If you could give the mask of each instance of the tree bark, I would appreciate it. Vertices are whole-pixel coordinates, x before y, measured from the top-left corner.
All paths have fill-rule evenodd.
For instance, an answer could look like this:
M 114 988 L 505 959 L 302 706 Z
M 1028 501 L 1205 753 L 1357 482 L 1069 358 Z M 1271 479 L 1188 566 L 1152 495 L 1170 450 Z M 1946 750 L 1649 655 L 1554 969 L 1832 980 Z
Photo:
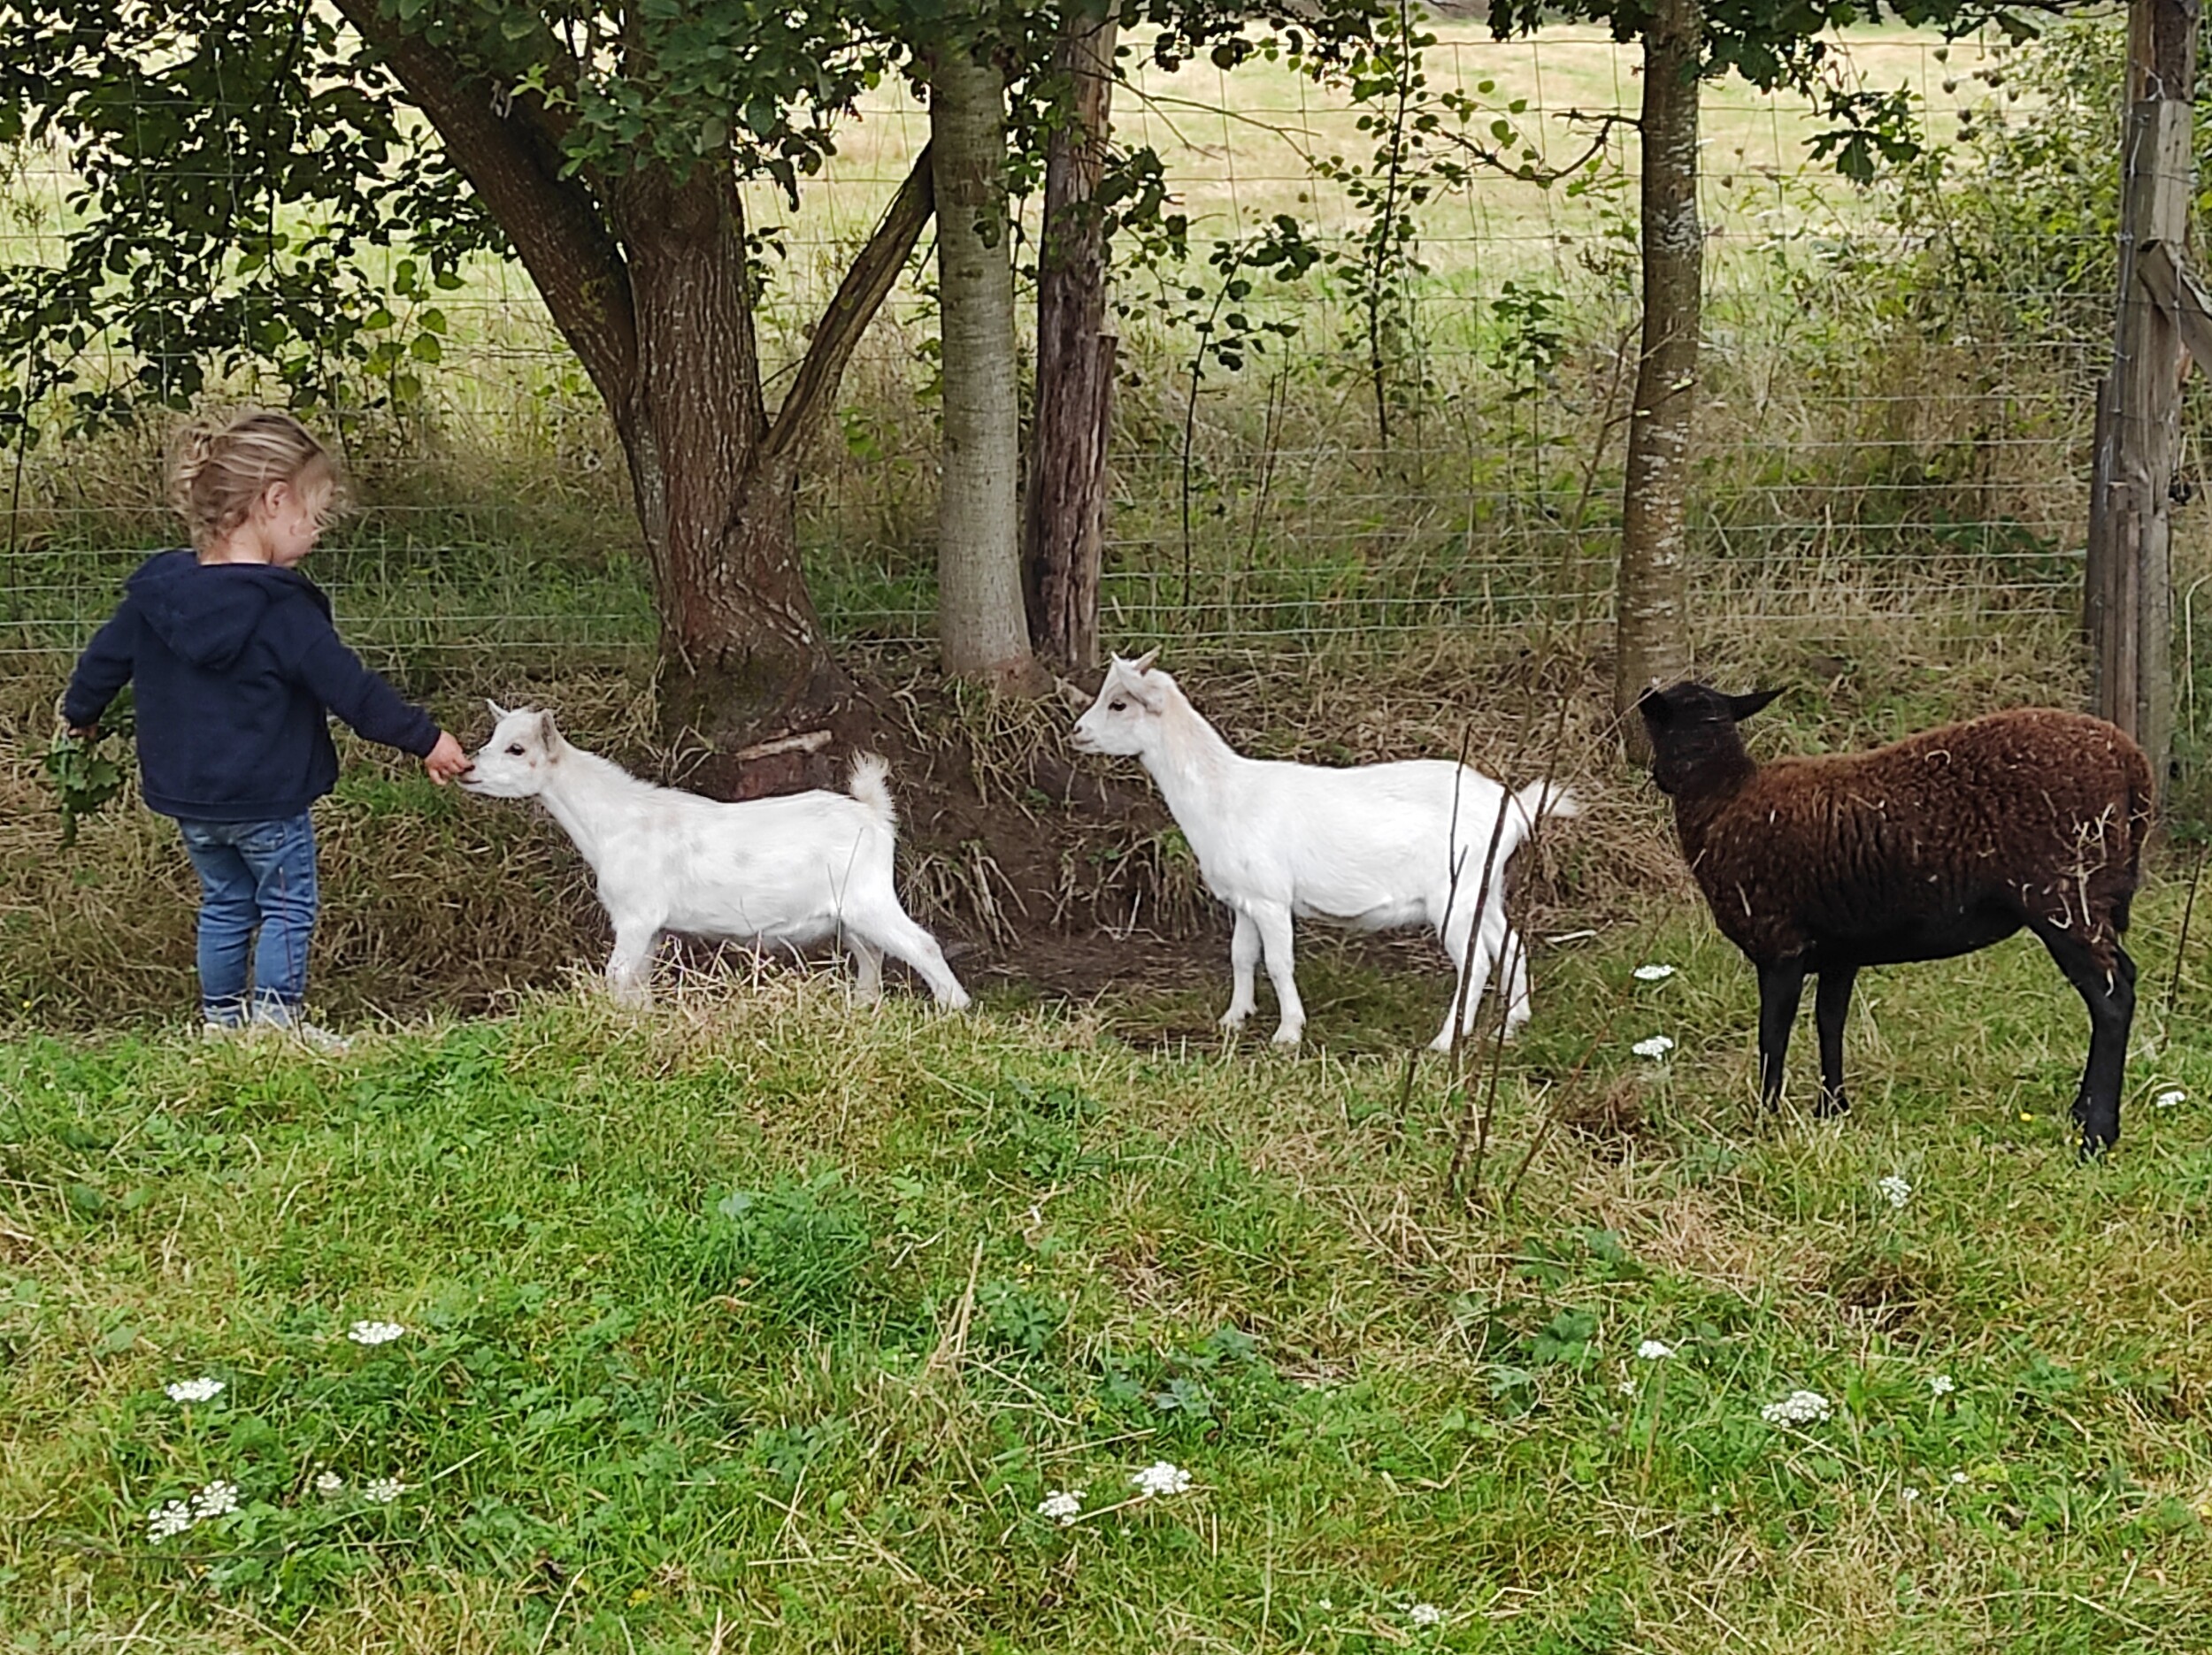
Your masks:
M 1631 418 L 1617 597 L 1615 702 L 1630 755 L 1638 764 L 1648 762 L 1648 749 L 1633 703 L 1653 680 L 1670 681 L 1686 676 L 1691 662 L 1686 604 L 1688 462 L 1696 384 L 1701 299 L 1702 233 L 1697 209 L 1699 103 L 1702 26 L 1699 0 L 1661 0 L 1643 37 L 1640 180 L 1643 311 L 1640 366 Z
M 956 43 L 939 51 L 931 68 L 930 110 L 937 199 L 943 415 L 939 515 L 940 635 L 943 665 L 949 672 L 1012 687 L 1026 687 L 1034 674 L 1023 600 L 1018 539 L 1018 487 L 1019 442 L 1013 295 L 1006 184 L 1005 86 L 997 65 Z
M 747 275 L 741 212 L 733 179 L 725 171 L 703 169 L 680 185 L 661 171 L 640 171 L 622 182 L 614 212 L 626 251 L 639 343 L 637 371 L 611 410 L 625 448 L 657 592 L 664 670 L 664 724 L 671 735 L 690 735 L 718 747 L 757 737 L 795 701 L 836 685 L 797 558 L 793 469 L 764 452 L 767 430 Z
M 342 14 L 380 55 L 500 226 L 608 408 L 624 447 L 660 622 L 662 723 L 668 736 L 726 752 L 819 720 L 851 689 L 823 636 L 803 577 L 796 538 L 795 489 L 806 449 L 857 340 L 894 284 L 934 208 L 931 152 L 926 147 L 821 320 L 772 425 L 764 406 L 741 203 L 730 167 L 703 165 L 684 179 L 651 159 L 615 180 L 571 175 L 561 151 L 563 111 L 527 90 L 503 99 L 440 48 L 403 28 L 373 0 L 334 0 Z
M 1038 283 L 1036 396 L 1024 518 L 1023 572 L 1030 637 L 1036 649 L 1061 671 L 1087 670 L 1097 665 L 1099 590 L 1102 565 L 1116 339 L 1108 330 L 1107 249 L 1103 215 L 1092 204 L 1108 151 L 1118 19 L 1111 11 L 1093 10 L 1070 18 L 1059 45 L 1056 66 L 1070 84 L 1066 102 L 1048 141 Z

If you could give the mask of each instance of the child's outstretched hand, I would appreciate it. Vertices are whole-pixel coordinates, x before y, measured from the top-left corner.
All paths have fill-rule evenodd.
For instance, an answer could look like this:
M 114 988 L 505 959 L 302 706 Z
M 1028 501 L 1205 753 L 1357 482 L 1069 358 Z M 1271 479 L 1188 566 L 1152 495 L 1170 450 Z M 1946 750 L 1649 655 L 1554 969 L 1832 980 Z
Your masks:
M 441 786 L 466 773 L 472 767 L 472 762 L 463 747 L 451 733 L 441 731 L 436 746 L 423 760 L 430 779 Z

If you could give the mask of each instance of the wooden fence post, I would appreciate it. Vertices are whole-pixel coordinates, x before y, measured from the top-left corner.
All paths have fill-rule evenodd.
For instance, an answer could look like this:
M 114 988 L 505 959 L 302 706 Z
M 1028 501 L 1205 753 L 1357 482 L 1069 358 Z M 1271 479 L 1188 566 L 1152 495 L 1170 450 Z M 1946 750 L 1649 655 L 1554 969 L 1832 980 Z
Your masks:
M 2131 0 L 2127 116 L 2124 141 L 2119 286 L 2113 364 L 2099 399 L 2083 620 L 2092 656 L 2093 710 L 2134 736 L 2151 757 L 2155 785 L 2164 791 L 2171 752 L 2172 688 L 2170 490 L 2178 452 L 2180 387 L 2185 360 L 2182 310 L 2202 293 L 2187 276 L 2185 249 L 2191 195 L 2198 0 Z

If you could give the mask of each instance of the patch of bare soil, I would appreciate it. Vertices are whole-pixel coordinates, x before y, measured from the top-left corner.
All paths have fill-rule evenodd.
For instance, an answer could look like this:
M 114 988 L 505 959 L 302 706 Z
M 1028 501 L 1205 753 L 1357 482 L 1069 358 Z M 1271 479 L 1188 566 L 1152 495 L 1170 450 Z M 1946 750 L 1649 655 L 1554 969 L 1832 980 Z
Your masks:
M 1045 998 L 1115 1002 L 1117 1032 L 1141 1039 L 1211 1040 L 1228 991 L 1228 920 L 1139 763 L 1077 756 L 1065 741 L 1075 709 L 1063 700 L 1002 698 L 912 671 L 866 679 L 859 697 L 822 722 L 824 739 L 749 761 L 710 760 L 679 778 L 721 796 L 747 797 L 803 786 L 841 787 L 851 752 L 866 747 L 890 758 L 902 812 L 902 889 L 916 918 L 936 932 L 970 987 L 1018 987 Z M 1517 787 L 1549 771 L 1576 787 L 1585 812 L 1553 850 L 1521 857 L 1509 872 L 1515 911 L 1532 928 L 1586 923 L 1593 899 L 1608 908 L 1678 877 L 1655 807 L 1614 808 L 1605 683 L 1596 666 L 1526 655 L 1480 663 L 1441 655 L 1397 660 L 1361 674 L 1302 662 L 1193 665 L 1183 681 L 1196 702 L 1241 752 L 1332 764 L 1466 753 L 1471 763 Z M 1317 967 L 1308 1010 L 1325 1025 L 1329 974 L 1411 973 L 1423 1009 L 1397 1035 L 1440 1020 L 1451 975 L 1432 936 L 1350 937 L 1309 926 L 1301 932 L 1302 985 Z

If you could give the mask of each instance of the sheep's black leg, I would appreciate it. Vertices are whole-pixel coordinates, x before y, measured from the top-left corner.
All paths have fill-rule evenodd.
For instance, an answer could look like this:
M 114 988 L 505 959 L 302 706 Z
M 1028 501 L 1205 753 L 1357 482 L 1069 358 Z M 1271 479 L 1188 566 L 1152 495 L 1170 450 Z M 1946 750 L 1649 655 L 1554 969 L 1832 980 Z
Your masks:
M 1816 1113 L 1824 1117 L 1846 1114 L 1850 1107 L 1843 1083 L 1843 1038 L 1849 1005 L 1858 968 L 1855 965 L 1824 964 L 1819 971 L 1815 1011 L 1820 1053 L 1822 1092 Z
M 2124 1068 L 2136 1002 L 2137 966 L 2124 949 L 2115 943 L 2116 969 L 2108 990 L 2107 1003 L 2113 1009 L 2110 1027 L 2100 1029 L 2093 1021 L 2092 1053 L 2084 1084 L 2083 1153 L 2085 1157 L 2098 1155 L 2117 1142 L 2120 1100 L 2124 1083 Z
M 1784 1064 L 1793 1024 L 1800 1005 L 1806 965 L 1801 955 L 1758 966 L 1761 1002 L 1759 1038 L 1763 1102 L 1770 1110 L 1778 1105 L 1782 1086 Z
M 2116 1141 L 2125 1057 L 2134 1009 L 2137 968 L 2124 950 L 2115 946 L 2115 967 L 2108 973 L 2077 932 L 2039 923 L 2032 928 L 2085 1002 L 2092 1023 L 2089 1055 L 2072 1115 L 2081 1130 L 2081 1149 L 2084 1159 L 2099 1156 Z

